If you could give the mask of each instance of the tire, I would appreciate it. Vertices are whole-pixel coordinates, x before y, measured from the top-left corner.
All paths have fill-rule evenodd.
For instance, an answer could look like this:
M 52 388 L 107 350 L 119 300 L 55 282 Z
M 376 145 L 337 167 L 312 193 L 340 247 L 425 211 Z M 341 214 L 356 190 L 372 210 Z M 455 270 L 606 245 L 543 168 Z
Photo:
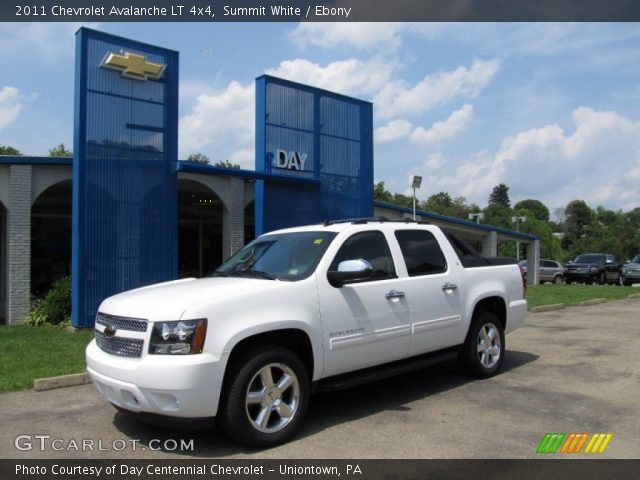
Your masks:
M 605 285 L 606 283 L 606 276 L 605 272 L 601 272 L 598 276 L 598 281 L 596 282 L 600 285 Z
M 621 275 L 619 276 L 618 285 L 621 286 L 631 286 L 631 283 L 627 282 L 625 278 Z
M 298 356 L 288 349 L 275 345 L 268 345 L 247 351 L 231 365 L 226 377 L 223 389 L 219 415 L 220 424 L 226 434 L 238 443 L 251 448 L 269 448 L 285 442 L 293 435 L 302 422 L 308 406 L 310 389 L 309 376 L 306 368 Z
M 503 362 L 505 350 L 505 343 L 504 330 L 499 319 L 495 314 L 488 312 L 483 312 L 473 318 L 466 340 L 458 358 L 459 363 L 465 372 L 470 375 L 477 378 L 487 378 L 496 374 L 499 370 Z
M 556 275 L 553 279 L 553 283 L 557 285 L 565 283 L 562 275 Z

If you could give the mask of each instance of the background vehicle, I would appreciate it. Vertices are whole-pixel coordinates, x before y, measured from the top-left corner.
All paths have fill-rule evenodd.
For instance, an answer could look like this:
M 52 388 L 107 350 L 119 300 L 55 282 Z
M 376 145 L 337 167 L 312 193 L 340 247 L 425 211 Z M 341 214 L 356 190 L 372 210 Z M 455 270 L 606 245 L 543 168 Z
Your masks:
M 210 278 L 178 280 L 121 293 L 102 301 L 96 320 L 96 337 L 87 348 L 87 369 L 100 393 L 121 410 L 143 414 L 143 419 L 182 421 L 204 424 L 212 416 L 235 441 L 254 447 L 274 446 L 290 438 L 303 420 L 312 388 L 335 391 L 455 357 L 467 373 L 482 378 L 497 374 L 505 355 L 505 334 L 522 325 L 526 316 L 525 282 L 514 259 L 484 258 L 455 236 L 433 225 L 365 219 L 281 230 L 257 238 L 222 265 Z
M 539 283 L 551 282 L 556 284 L 560 284 L 564 283 L 565 277 L 565 267 L 561 264 L 553 260 L 545 259 L 541 259 L 539 262 Z M 523 260 L 519 262 L 519 264 L 525 274 L 527 273 L 528 260 Z
M 599 253 L 579 254 L 574 261 L 566 264 L 566 282 L 569 283 L 575 282 L 591 284 L 596 283 L 603 285 L 607 283 L 618 284 L 622 268 L 613 255 Z
M 622 266 L 621 274 L 619 278 L 619 285 L 629 286 L 635 283 L 640 283 L 640 254 L 634 257 L 630 262 L 626 263 Z

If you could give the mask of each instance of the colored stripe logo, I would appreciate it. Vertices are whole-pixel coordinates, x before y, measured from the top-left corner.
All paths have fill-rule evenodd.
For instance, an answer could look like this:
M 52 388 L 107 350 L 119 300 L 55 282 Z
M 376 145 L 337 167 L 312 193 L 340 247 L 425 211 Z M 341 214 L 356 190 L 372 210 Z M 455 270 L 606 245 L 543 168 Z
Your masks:
M 541 454 L 553 454 L 557 453 L 568 454 L 588 453 L 595 454 L 603 453 L 606 449 L 613 435 L 612 433 L 546 433 L 537 448 L 536 453 Z

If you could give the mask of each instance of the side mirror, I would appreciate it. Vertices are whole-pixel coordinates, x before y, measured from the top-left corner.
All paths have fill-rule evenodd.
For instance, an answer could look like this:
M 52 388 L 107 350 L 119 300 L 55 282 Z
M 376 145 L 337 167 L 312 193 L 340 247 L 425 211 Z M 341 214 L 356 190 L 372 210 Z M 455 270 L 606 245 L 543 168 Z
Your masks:
M 373 269 L 371 263 L 363 259 L 357 259 L 355 260 L 348 260 L 340 262 L 336 271 L 329 271 L 327 275 L 328 280 L 331 285 L 337 288 L 341 287 L 346 283 L 352 281 L 365 279 L 371 276 Z

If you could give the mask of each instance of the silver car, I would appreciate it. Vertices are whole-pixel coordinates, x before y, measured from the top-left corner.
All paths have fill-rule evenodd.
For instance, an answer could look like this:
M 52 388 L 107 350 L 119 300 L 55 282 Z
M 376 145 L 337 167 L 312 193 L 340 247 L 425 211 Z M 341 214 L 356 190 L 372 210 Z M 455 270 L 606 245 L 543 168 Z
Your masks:
M 565 269 L 563 265 L 556 261 L 547 259 L 541 259 L 539 262 L 539 283 L 551 282 L 555 284 L 562 284 L 565 280 Z M 519 264 L 525 274 L 527 273 L 527 260 L 522 260 Z

